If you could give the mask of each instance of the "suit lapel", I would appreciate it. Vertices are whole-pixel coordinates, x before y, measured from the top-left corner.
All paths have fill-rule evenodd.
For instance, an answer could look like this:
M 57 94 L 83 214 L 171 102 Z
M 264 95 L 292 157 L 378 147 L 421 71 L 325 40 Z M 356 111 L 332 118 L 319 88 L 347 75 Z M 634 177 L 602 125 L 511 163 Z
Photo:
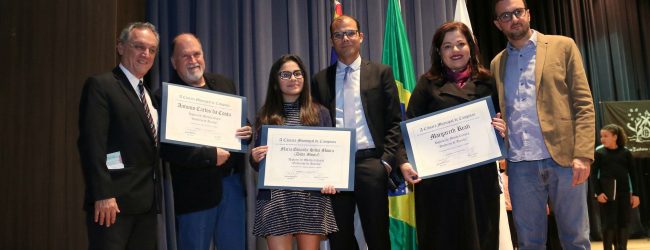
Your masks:
M 370 83 L 369 79 L 371 79 L 370 74 L 373 73 L 371 67 L 370 69 L 370 64 L 368 61 L 362 60 L 361 66 L 360 69 L 360 95 L 361 101 L 363 108 L 364 114 L 366 118 L 367 122 L 370 119 L 368 106 L 367 105 L 367 98 L 366 94 L 369 87 L 371 83 Z
M 328 105 L 331 117 L 334 124 L 336 124 L 335 120 L 336 118 L 336 70 L 337 64 L 333 64 L 327 68 L 326 76 L 327 80 L 327 89 L 322 88 L 321 91 L 329 91 L 329 93 L 322 93 L 328 98 L 323 98 L 323 100 L 329 100 L 329 103 L 322 103 L 322 105 Z
M 505 77 L 506 63 L 509 56 L 507 47 L 506 49 L 504 49 L 502 53 L 503 53 L 498 63 L 499 65 L 499 67 L 497 71 L 499 75 L 495 76 L 496 78 L 500 79 L 501 83 L 505 81 Z
M 472 81 L 468 81 L 464 87 L 463 89 L 459 88 L 452 82 L 444 83 L 440 88 L 441 93 L 442 93 L 463 99 L 467 101 L 473 100 L 471 99 L 473 98 L 469 96 L 468 93 L 474 93 L 475 86 L 473 82 Z
M 544 69 L 546 53 L 547 51 L 548 43 L 546 40 L 544 35 L 538 32 L 537 35 L 537 47 L 536 52 L 535 75 L 535 81 L 537 92 L 539 93 L 542 75 L 543 69 Z
M 502 84 L 496 84 L 497 88 L 498 96 L 500 105 L 505 103 L 505 74 L 506 64 L 509 54 L 508 55 L 508 50 L 507 48 L 503 50 L 502 55 L 499 60 L 498 65 L 499 65 L 496 72 L 498 72 L 496 76 L 494 77 Z M 505 114 L 505 105 L 502 105 L 501 108 L 502 114 Z
M 217 83 L 216 79 L 214 79 L 210 77 L 207 77 L 204 73 L 204 79 L 209 90 L 217 91 L 220 92 L 225 93 L 226 91 L 222 88 L 221 88 L 220 84 Z M 191 86 L 187 84 L 185 84 L 188 86 Z
M 225 82 L 219 82 L 216 77 L 209 76 L 205 74 L 204 73 L 204 78 L 207 86 L 209 90 L 215 91 L 223 93 L 232 94 L 225 84 Z M 191 85 L 185 84 L 189 87 Z
M 126 76 L 118 66 L 113 70 L 114 76 L 118 84 L 136 112 L 137 112 L 144 127 L 144 129 L 149 132 L 147 133 L 149 137 L 153 142 L 154 139 L 152 134 L 150 131 L 150 125 L 145 113 L 143 103 L 141 102 L 139 97 L 128 80 Z

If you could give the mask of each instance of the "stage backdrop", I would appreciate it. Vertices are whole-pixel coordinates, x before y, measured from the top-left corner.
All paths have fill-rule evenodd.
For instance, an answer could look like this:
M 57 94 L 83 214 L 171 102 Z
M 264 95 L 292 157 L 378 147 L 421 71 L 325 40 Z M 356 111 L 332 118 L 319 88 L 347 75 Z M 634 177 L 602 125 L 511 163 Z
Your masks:
M 263 103 L 266 91 L 269 71 L 273 62 L 283 54 L 291 53 L 299 55 L 305 63 L 310 76 L 330 65 L 330 52 L 329 27 L 332 17 L 332 1 L 328 0 L 315 1 L 293 0 L 278 1 L 232 0 L 149 0 L 147 8 L 147 19 L 158 27 L 161 36 L 159 57 L 151 72 L 152 82 L 170 81 L 174 74 L 170 64 L 172 38 L 180 33 L 189 32 L 196 34 L 200 39 L 203 45 L 207 71 L 220 73 L 233 78 L 237 85 L 239 94 L 248 97 L 248 118 L 252 121 L 256 112 Z M 402 0 L 401 7 L 416 75 L 420 75 L 426 71 L 430 65 L 429 53 L 432 37 L 436 28 L 446 21 L 453 20 L 456 0 L 431 1 L 427 0 L 406 1 Z M 360 24 L 364 37 L 361 50 L 361 56 L 372 61 L 381 62 L 384 42 L 384 33 L 388 1 L 364 0 L 342 0 L 343 13 L 356 17 Z M 252 227 L 255 196 L 256 192 L 253 177 L 257 174 L 247 167 L 248 215 L 249 231 Z M 263 240 L 258 241 L 249 233 L 249 249 L 255 249 Z M 487 28 L 496 30 L 493 26 Z
M 650 101 L 628 101 L 624 102 L 602 102 L 603 122 L 602 121 L 603 126 L 609 124 L 616 124 L 623 127 L 628 137 L 628 142 L 626 146 L 632 153 L 635 158 L 650 158 Z
M 247 97 L 249 101 L 248 113 L 251 119 L 264 100 L 267 84 L 268 71 L 273 61 L 283 54 L 292 53 L 300 55 L 306 63 L 310 75 L 329 65 L 330 49 L 328 26 L 332 16 L 332 0 L 309 1 L 295 0 L 256 1 L 252 0 L 231 1 L 226 0 L 147 0 L 147 19 L 159 28 L 161 34 L 160 57 L 150 75 L 156 83 L 170 80 L 172 72 L 169 60 L 171 39 L 179 33 L 188 32 L 196 34 L 203 41 L 208 71 L 224 74 L 235 80 L 240 94 Z M 626 1 L 590 1 L 528 0 L 528 5 L 532 18 L 531 27 L 545 34 L 565 35 L 573 38 L 581 50 L 596 102 L 601 101 L 647 99 L 650 95 L 650 91 L 645 83 L 650 69 L 650 59 L 648 32 L 639 32 L 648 28 L 650 9 L 646 0 Z M 453 19 L 456 0 L 401 0 L 401 8 L 416 76 L 420 76 L 430 65 L 429 58 L 431 38 L 435 30 L 440 24 Z M 381 62 L 387 0 L 342 0 L 344 13 L 358 18 L 365 36 L 361 54 L 364 59 Z M 482 64 L 488 65 L 493 56 L 507 45 L 504 36 L 494 27 L 491 1 L 467 1 L 469 13 L 482 54 Z M 250 178 L 247 184 L 249 191 L 255 190 Z M 249 195 L 248 200 L 253 201 L 253 195 Z

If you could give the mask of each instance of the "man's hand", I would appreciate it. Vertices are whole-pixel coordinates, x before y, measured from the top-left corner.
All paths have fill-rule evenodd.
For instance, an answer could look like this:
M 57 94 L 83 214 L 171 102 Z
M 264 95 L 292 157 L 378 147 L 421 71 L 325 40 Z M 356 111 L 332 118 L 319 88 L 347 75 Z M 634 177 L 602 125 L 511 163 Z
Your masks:
M 236 133 L 236 137 L 242 140 L 248 140 L 251 138 L 252 134 L 252 128 L 249 126 L 245 126 L 238 129 L 237 129 Z
M 590 174 L 590 166 L 591 160 L 584 158 L 574 158 L 572 162 L 573 173 L 573 177 L 572 184 L 574 186 L 581 184 L 587 180 Z
M 230 154 L 231 153 L 227 151 L 220 148 L 216 148 L 217 162 L 217 166 L 221 166 L 222 165 L 229 159 Z
M 420 182 L 422 178 L 419 178 L 418 174 L 412 167 L 410 163 L 407 162 L 403 164 L 400 167 L 401 172 L 404 178 L 408 183 L 415 184 Z
M 597 197 L 597 201 L 600 203 L 606 203 L 608 199 L 608 197 L 603 193 L 599 194 Z
M 95 201 L 94 220 L 95 223 L 99 223 L 99 225 L 109 227 L 113 224 L 115 224 L 117 213 L 120 213 L 115 197 L 107 199 Z

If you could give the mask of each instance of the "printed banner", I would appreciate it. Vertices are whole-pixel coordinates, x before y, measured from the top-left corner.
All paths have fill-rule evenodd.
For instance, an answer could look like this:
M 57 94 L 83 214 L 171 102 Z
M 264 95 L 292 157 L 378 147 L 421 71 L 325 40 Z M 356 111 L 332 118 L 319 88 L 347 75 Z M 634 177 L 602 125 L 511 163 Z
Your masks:
M 628 138 L 628 142 L 626 146 L 632 153 L 634 157 L 643 158 L 650 158 L 650 101 L 626 101 L 624 102 L 603 102 L 603 126 L 609 124 L 616 124 L 624 128 Z

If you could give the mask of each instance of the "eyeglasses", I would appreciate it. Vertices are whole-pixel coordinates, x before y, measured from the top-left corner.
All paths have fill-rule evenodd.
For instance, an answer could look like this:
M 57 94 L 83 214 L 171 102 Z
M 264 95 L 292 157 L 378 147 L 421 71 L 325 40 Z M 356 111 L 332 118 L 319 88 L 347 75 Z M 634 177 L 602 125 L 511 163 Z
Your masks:
M 346 36 L 349 38 L 355 38 L 357 35 L 359 31 L 357 30 L 345 30 L 347 31 L 337 32 L 333 32 L 332 34 L 332 38 L 335 40 L 341 40 Z
M 290 71 L 280 71 L 278 74 L 279 78 L 283 80 L 287 80 L 291 79 L 292 74 L 296 79 L 301 79 L 303 78 L 303 74 L 302 70 L 296 70 L 292 72 Z
M 514 14 L 517 18 L 520 18 L 526 13 L 527 9 L 523 8 L 518 8 L 511 12 L 505 12 L 497 16 L 497 20 L 498 20 L 501 22 L 508 22 L 512 20 Z
M 155 47 L 151 47 L 147 48 L 145 45 L 137 43 L 129 42 L 126 43 L 128 44 L 135 49 L 140 52 L 143 53 L 146 51 L 147 51 L 151 54 L 156 54 L 157 52 L 157 48 Z

